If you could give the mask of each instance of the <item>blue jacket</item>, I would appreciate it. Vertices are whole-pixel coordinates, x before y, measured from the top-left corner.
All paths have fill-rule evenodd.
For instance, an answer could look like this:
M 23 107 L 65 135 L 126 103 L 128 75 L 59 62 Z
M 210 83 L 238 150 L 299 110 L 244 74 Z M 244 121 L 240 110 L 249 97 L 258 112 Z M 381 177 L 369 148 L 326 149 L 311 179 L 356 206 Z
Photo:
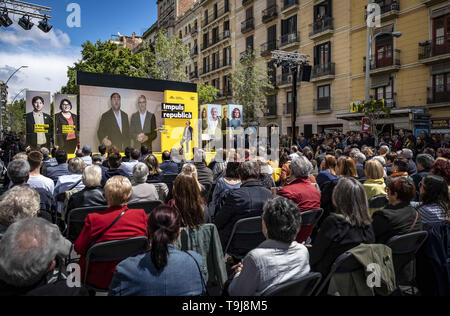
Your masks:
M 184 252 L 176 249 L 173 245 L 169 245 L 169 251 L 168 262 L 162 271 L 157 271 L 151 260 L 150 252 L 126 259 L 117 266 L 109 291 L 109 296 L 195 296 L 202 295 L 205 291 L 200 274 L 199 269 L 193 258 Z M 203 265 L 202 258 L 197 252 L 188 251 L 195 259 L 201 268 Z M 202 278 L 205 279 L 204 273 Z
M 163 174 L 178 174 L 179 172 L 179 165 L 176 163 L 172 161 L 165 161 L 161 163 L 160 168 L 163 172 Z
M 107 170 L 103 169 L 103 173 L 102 177 L 101 186 L 104 187 L 107 181 L 111 178 L 115 176 L 123 176 L 129 179 L 129 175 L 128 174 L 125 170 L 121 169 Z

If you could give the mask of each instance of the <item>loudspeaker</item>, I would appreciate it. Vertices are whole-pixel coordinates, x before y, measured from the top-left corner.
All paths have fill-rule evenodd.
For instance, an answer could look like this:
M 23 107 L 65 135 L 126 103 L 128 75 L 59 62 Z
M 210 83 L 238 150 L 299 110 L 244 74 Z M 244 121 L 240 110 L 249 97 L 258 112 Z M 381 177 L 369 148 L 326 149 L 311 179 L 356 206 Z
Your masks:
M 307 65 L 303 65 L 302 68 L 301 81 L 308 82 L 310 82 L 312 70 L 312 66 Z

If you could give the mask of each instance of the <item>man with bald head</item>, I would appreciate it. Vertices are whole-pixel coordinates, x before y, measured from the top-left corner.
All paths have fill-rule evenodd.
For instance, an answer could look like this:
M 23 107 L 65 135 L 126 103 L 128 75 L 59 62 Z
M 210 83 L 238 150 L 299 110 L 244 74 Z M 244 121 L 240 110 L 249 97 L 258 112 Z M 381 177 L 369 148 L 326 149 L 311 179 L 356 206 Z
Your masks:
M 130 133 L 136 147 L 147 146 L 151 152 L 152 149 L 152 142 L 157 138 L 156 125 L 156 118 L 154 114 L 147 110 L 147 100 L 145 96 L 141 95 L 138 100 L 138 112 L 134 113 L 131 118 Z

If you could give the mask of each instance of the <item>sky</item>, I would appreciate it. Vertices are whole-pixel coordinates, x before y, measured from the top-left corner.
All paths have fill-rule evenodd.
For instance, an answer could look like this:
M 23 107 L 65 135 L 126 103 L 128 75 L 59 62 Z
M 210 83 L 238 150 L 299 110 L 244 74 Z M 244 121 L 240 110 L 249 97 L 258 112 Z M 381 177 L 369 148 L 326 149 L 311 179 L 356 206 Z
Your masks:
M 26 89 L 33 91 L 48 91 L 53 94 L 67 83 L 67 67 L 71 66 L 81 58 L 81 44 L 88 40 L 92 42 L 109 40 L 113 34 L 131 35 L 134 31 L 138 36 L 143 34 L 157 19 L 156 0 L 132 0 L 128 1 L 118 0 L 34 0 L 30 1 L 22 0 L 22 1 L 52 8 L 50 24 L 54 27 L 49 33 L 45 33 L 38 29 L 38 20 L 33 18 L 34 27 L 29 31 L 23 30 L 17 23 L 20 16 L 9 14 L 14 22 L 9 28 L 0 27 L 0 80 L 6 81 L 13 72 L 23 64 L 29 67 L 21 70 L 8 82 L 9 100 L 24 98 L 24 92 L 17 95 L 21 90 Z M 72 2 L 80 6 L 81 27 L 68 27 L 67 20 L 73 11 L 67 12 L 68 7 Z

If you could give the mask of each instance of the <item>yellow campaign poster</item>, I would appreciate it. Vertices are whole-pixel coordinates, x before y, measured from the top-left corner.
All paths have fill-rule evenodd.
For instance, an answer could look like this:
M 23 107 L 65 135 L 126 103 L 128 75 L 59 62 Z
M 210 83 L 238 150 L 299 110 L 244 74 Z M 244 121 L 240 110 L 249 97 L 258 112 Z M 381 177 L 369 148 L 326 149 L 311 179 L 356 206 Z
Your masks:
M 49 131 L 49 127 L 51 127 L 47 124 L 35 124 L 34 127 L 34 133 L 48 133 Z
M 164 102 L 162 105 L 162 114 L 164 122 L 163 128 L 161 131 L 161 147 L 162 151 L 168 150 L 169 151 L 173 148 L 180 149 L 182 146 L 185 154 L 189 153 L 188 158 L 192 158 L 192 150 L 194 147 L 198 147 L 198 94 L 190 92 L 170 91 L 164 91 Z
M 63 125 L 62 128 L 62 133 L 65 134 L 74 134 L 75 132 L 76 126 L 74 125 Z

